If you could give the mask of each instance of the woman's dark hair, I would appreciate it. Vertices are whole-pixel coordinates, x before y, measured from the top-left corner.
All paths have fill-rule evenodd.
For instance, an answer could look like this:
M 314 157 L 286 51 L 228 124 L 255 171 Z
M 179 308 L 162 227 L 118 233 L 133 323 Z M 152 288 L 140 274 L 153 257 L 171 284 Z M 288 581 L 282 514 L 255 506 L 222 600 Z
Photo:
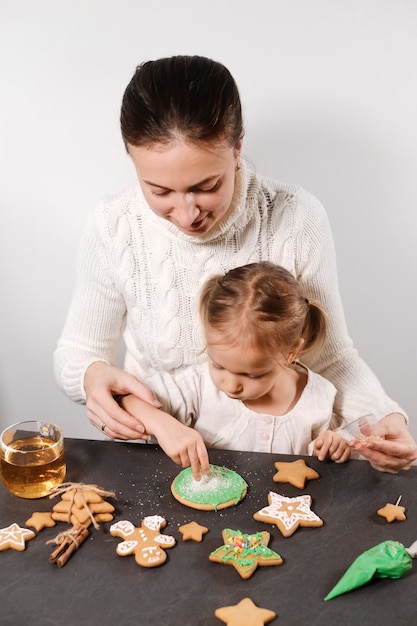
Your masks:
M 124 93 L 121 110 L 121 130 L 126 149 L 129 145 L 140 146 L 169 143 L 179 139 L 194 143 L 203 142 L 214 142 L 227 140 L 232 147 L 237 147 L 243 136 L 243 127 L 240 97 L 237 86 L 228 69 L 220 63 L 202 56 L 175 56 L 146 62 L 138 66 Z

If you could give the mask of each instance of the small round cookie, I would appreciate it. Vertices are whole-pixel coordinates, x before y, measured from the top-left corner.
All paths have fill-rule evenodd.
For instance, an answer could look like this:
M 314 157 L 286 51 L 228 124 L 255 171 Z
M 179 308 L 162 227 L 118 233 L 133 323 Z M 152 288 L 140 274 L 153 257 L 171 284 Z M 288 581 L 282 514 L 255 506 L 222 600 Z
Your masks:
M 205 510 L 221 510 L 238 504 L 246 495 L 248 485 L 240 475 L 232 470 L 215 465 L 210 465 L 210 470 L 208 474 L 203 475 L 200 481 L 196 481 L 193 477 L 191 467 L 182 470 L 174 480 L 171 486 L 173 497 L 183 504 L 194 509 Z

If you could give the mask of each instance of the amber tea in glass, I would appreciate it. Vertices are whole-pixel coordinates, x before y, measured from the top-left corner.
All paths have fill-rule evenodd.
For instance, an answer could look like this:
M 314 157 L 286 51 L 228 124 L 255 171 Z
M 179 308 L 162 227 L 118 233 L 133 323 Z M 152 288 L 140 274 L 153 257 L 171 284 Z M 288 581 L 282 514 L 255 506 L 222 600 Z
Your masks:
M 63 436 L 61 430 L 55 425 L 49 422 L 32 420 L 15 424 L 5 429 L 0 436 L 0 447 L 1 475 L 4 485 L 14 494 L 23 498 L 39 498 L 48 494 L 50 490 L 64 481 L 66 471 Z

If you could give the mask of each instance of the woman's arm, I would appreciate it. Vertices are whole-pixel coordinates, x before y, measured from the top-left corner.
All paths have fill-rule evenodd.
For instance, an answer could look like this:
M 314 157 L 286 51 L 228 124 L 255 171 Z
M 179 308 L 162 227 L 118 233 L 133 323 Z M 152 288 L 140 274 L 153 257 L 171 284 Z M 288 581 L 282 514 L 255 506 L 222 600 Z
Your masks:
M 77 257 L 75 285 L 65 325 L 54 354 L 54 367 L 56 380 L 61 389 L 75 402 L 83 403 L 87 400 L 84 378 L 88 368 L 94 363 L 100 361 L 108 365 L 115 365 L 117 350 L 125 320 L 126 308 L 123 296 L 116 290 L 114 276 L 107 260 L 101 234 L 100 215 L 93 214 L 87 222 L 81 239 Z
M 319 201 L 305 191 L 301 191 L 297 197 L 300 209 L 295 213 L 293 228 L 294 255 L 296 260 L 295 270 L 297 279 L 300 283 L 306 296 L 316 299 L 322 304 L 328 316 L 326 339 L 320 351 L 313 351 L 301 358 L 310 368 L 324 376 L 334 384 L 337 390 L 334 409 L 341 421 L 350 421 L 358 417 L 371 413 L 382 417 L 390 413 L 402 411 L 398 404 L 388 397 L 376 376 L 369 367 L 359 356 L 348 333 L 338 282 L 336 258 L 332 233 L 326 212 Z
M 301 190 L 301 209 L 294 214 L 302 216 L 298 224 L 294 219 L 294 252 L 296 260 L 296 276 L 303 286 L 306 296 L 317 299 L 324 307 L 328 315 L 328 324 L 326 341 L 320 353 L 307 355 L 302 359 L 307 365 L 333 382 L 337 390 L 334 408 L 341 424 L 370 413 L 385 420 L 385 442 L 373 444 L 373 450 L 361 451 L 369 460 L 376 469 L 383 471 L 396 471 L 407 468 L 416 457 L 416 444 L 407 429 L 407 417 L 399 405 L 388 396 L 374 373 L 359 356 L 348 333 L 339 290 L 333 239 L 327 216 L 321 204 L 311 195 Z M 397 418 L 392 418 L 392 414 L 397 414 Z

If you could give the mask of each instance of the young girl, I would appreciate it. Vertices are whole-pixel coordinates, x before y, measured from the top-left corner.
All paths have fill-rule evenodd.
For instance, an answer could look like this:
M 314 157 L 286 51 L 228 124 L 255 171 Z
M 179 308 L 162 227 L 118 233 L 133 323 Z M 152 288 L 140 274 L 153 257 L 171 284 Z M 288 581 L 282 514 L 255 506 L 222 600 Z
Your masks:
M 200 467 L 205 471 L 208 461 L 202 440 L 207 446 L 238 450 L 305 455 L 315 453 L 322 460 L 328 456 L 336 462 L 345 462 L 350 456 L 350 446 L 336 433 L 331 430 L 335 387 L 327 380 L 301 364 L 296 358 L 323 344 L 326 327 L 326 316 L 319 303 L 305 299 L 295 278 L 284 268 L 268 262 L 259 262 L 236 268 L 221 276 L 215 276 L 205 283 L 200 296 L 200 314 L 205 337 L 208 362 L 178 376 L 159 375 L 146 381 L 150 388 L 156 387 L 165 412 L 146 406 L 134 396 L 123 397 L 122 406 L 144 423 L 147 432 L 156 436 L 163 449 L 178 463 L 184 466 L 192 465 L 194 476 L 199 477 Z

